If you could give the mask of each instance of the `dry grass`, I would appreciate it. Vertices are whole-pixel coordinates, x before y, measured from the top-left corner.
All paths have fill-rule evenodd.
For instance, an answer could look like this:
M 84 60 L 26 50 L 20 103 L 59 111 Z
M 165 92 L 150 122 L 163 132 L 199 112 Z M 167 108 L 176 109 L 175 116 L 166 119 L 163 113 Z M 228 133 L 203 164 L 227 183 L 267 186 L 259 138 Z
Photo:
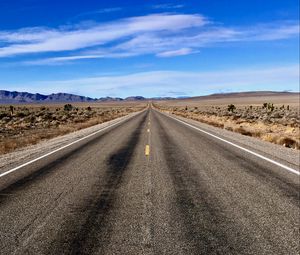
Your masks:
M 256 137 L 266 141 L 296 149 L 300 149 L 300 129 L 299 106 L 299 100 L 296 104 L 295 98 L 300 98 L 293 95 L 290 99 L 290 102 L 286 96 L 280 102 L 280 98 L 276 97 L 276 104 L 274 104 L 274 109 L 269 109 L 263 108 L 263 104 L 259 105 L 252 104 L 253 102 L 257 103 L 258 101 L 265 102 L 266 99 L 262 98 L 256 98 L 255 100 L 251 98 L 241 99 L 234 99 L 242 104 L 235 105 L 236 109 L 232 112 L 228 110 L 228 106 L 232 102 L 227 98 L 222 98 L 218 101 L 217 99 L 211 100 L 204 100 L 200 101 L 194 100 L 181 100 L 158 102 L 154 104 L 158 109 L 164 111 L 183 117 L 191 119 L 217 127 L 241 134 L 247 136 Z M 245 102 L 250 103 L 248 106 Z M 206 103 L 213 103 L 210 105 Z
M 113 103 L 109 104 L 92 104 L 94 105 L 81 104 L 75 105 L 71 111 L 64 111 L 64 105 L 50 104 L 45 106 L 37 105 L 20 105 L 14 106 L 14 112 L 11 114 L 9 106 L 0 106 L 0 154 L 5 154 L 26 146 L 36 144 L 42 140 L 46 140 L 72 132 L 89 127 L 124 116 L 130 113 L 141 110 L 145 107 L 145 104 L 130 103 L 122 104 Z M 86 108 L 91 105 L 91 110 Z

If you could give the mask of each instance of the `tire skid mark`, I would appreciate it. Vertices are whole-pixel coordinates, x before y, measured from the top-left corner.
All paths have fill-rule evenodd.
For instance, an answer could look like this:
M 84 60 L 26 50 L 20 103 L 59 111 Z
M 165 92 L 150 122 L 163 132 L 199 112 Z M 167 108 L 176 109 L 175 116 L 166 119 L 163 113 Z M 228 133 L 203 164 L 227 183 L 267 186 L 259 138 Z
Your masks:
M 274 172 L 271 172 L 268 168 L 264 167 L 257 163 L 253 161 L 249 161 L 242 157 L 233 153 L 225 148 L 223 154 L 226 159 L 238 163 L 244 171 L 248 174 L 255 177 L 259 182 L 264 184 L 271 188 L 275 188 L 279 191 L 281 195 L 287 197 L 295 206 L 300 207 L 299 200 L 300 192 L 299 194 L 300 185 L 295 183 L 291 183 L 290 181 L 284 179 L 278 174 Z
M 120 126 L 117 125 L 106 131 L 98 135 L 93 139 L 86 142 L 79 147 L 70 151 L 57 159 L 46 166 L 42 167 L 33 173 L 14 183 L 9 186 L 1 191 L 0 192 L 0 207 L 6 203 L 9 203 L 12 197 L 18 200 L 18 193 L 25 189 L 29 189 L 31 185 L 36 185 L 38 181 L 42 181 L 46 178 L 50 178 L 54 174 L 54 170 L 58 167 L 62 166 L 72 160 L 79 154 L 86 150 L 90 146 L 97 144 L 102 139 L 112 134 L 109 132 L 116 129 Z M 16 235 L 15 237 L 16 246 L 20 248 L 23 246 L 22 242 L 28 239 L 32 233 L 35 233 L 36 224 L 35 223 L 50 216 L 54 210 L 59 204 L 65 195 L 71 192 L 75 189 L 76 185 L 75 186 L 66 186 L 66 189 L 56 197 L 52 197 L 52 202 L 43 211 L 38 214 L 33 216 L 29 223 L 24 226 Z M 122 123 L 124 124 L 130 121 L 130 118 Z M 49 254 L 52 252 L 50 250 Z
M 105 137 L 110 135 L 109 132 L 119 127 L 117 126 L 113 126 L 112 128 L 95 137 L 94 139 L 88 141 L 79 147 L 70 151 L 49 164 L 45 166 L 40 168 L 36 171 L 21 179 L 2 190 L 0 192 L 0 205 L 5 201 L 5 197 L 8 197 L 6 196 L 1 196 L 2 193 L 6 194 L 10 194 L 22 189 L 23 189 L 29 186 L 34 182 L 35 182 L 40 179 L 45 178 L 50 175 L 55 168 L 61 165 L 66 163 L 67 160 L 71 160 L 70 158 L 79 154 L 83 151 L 88 147 L 98 143 L 99 141 Z M 125 124 L 125 123 L 130 120 L 126 120 L 121 124 Z
M 83 204 L 81 204 L 79 208 L 74 208 L 74 213 L 79 215 L 77 217 L 85 217 L 84 222 L 80 225 L 75 234 L 73 232 L 73 239 L 68 241 L 68 250 L 63 254 L 89 254 L 98 253 L 102 254 L 102 251 L 105 247 L 106 242 L 109 242 L 111 229 L 110 226 L 110 214 L 114 207 L 114 201 L 116 198 L 116 192 L 122 183 L 122 180 L 127 167 L 138 143 L 143 126 L 147 116 L 145 115 L 138 124 L 137 128 L 130 136 L 126 144 L 108 158 L 107 162 L 108 168 L 103 179 L 98 178 L 97 182 L 93 188 L 94 192 L 89 199 L 86 199 Z M 64 231 L 72 237 L 70 234 L 77 227 L 71 226 L 70 230 Z
M 299 191 L 300 185 L 293 183 L 281 175 L 258 163 L 250 157 L 244 158 L 241 156 L 239 156 L 242 151 L 239 151 L 239 153 L 234 153 L 233 150 L 229 150 L 224 143 L 213 140 L 209 137 L 202 135 L 200 136 L 198 131 L 193 129 L 188 128 L 189 132 L 193 133 L 195 137 L 201 137 L 201 140 L 215 147 L 216 151 L 222 151 L 222 156 L 224 156 L 227 160 L 232 161 L 239 164 L 243 170 L 247 170 L 248 174 L 256 177 L 259 182 L 262 182 L 270 187 L 276 187 L 279 192 L 290 200 L 294 200 L 292 202 L 299 207 L 299 198 L 300 194 Z M 184 126 L 181 128 L 186 130 L 188 129 Z M 175 120 L 169 119 L 175 122 Z
M 165 158 L 168 169 L 176 194 L 175 206 L 178 208 L 181 215 L 179 220 L 183 226 L 183 234 L 188 244 L 193 249 L 188 253 L 197 254 L 245 254 L 248 246 L 250 246 L 253 241 L 251 237 L 238 237 L 241 233 L 240 229 L 233 221 L 226 217 L 215 196 L 209 190 L 206 183 L 201 180 L 201 176 L 198 174 L 201 170 L 201 166 L 196 169 L 186 160 L 182 160 L 182 155 L 186 155 L 186 152 L 180 149 L 180 145 L 176 144 L 168 134 L 160 119 L 155 117 L 158 127 L 161 131 L 160 135 L 161 139 Z
M 18 196 L 18 192 L 22 190 L 30 187 L 30 185 L 36 185 L 38 181 L 42 181 L 46 178 L 50 178 L 56 168 L 70 160 L 87 147 L 92 145 L 96 143 L 101 139 L 102 139 L 109 134 L 105 133 L 97 137 L 96 139 L 89 141 L 80 147 L 75 149 L 71 151 L 44 167 L 42 167 L 38 170 L 14 183 L 9 186 L 1 191 L 0 192 L 0 208 L 11 201 L 11 198 L 19 200 Z M 64 192 L 59 194 L 57 197 L 52 198 L 53 203 L 49 204 L 47 208 L 39 213 L 33 216 L 27 224 L 16 233 L 15 240 L 17 247 L 21 247 L 24 238 L 34 232 L 36 231 L 34 229 L 36 225 L 35 222 L 38 222 L 41 218 L 45 218 L 52 213 L 54 209 L 59 203 L 63 196 L 72 191 L 72 187 L 71 190 L 68 186 Z M 19 202 L 22 204 L 22 201 Z

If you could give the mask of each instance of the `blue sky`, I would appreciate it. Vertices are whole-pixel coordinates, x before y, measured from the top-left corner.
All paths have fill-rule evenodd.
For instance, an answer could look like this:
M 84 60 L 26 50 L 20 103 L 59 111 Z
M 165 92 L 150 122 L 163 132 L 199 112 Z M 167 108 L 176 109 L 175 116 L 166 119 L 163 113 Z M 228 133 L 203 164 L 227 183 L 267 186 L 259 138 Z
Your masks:
M 45 93 L 46 94 L 60 92 L 73 93 L 93 97 L 142 95 L 147 97 L 160 96 L 192 96 L 223 92 L 259 90 L 299 91 L 299 0 L 260 0 L 244 1 L 238 0 L 140 1 L 76 1 L 20 0 L 16 1 L 0 0 L 0 89 Z

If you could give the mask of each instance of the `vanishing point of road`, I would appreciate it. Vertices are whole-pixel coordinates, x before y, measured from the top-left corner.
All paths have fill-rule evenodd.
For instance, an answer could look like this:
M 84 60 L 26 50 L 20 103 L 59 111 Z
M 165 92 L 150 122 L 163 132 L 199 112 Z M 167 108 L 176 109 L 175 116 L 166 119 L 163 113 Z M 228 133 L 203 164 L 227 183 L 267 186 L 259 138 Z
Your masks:
M 14 182 L 0 191 L 0 254 L 173 254 L 299 254 L 299 176 L 257 156 L 199 131 L 150 107 L 142 112 L 71 146 L 58 151 L 53 155 L 27 165 L 9 174 L 13 177 L 17 172 L 31 170 L 29 175 Z

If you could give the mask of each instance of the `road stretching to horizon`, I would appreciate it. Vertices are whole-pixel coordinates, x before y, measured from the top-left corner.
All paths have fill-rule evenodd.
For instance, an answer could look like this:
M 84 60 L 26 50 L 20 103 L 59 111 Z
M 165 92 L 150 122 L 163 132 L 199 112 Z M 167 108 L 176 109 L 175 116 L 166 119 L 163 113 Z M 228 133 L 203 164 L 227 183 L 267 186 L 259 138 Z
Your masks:
M 18 170 L 18 172 L 30 170 L 31 174 L 14 182 L 0 191 L 0 254 L 249 254 L 299 254 L 299 176 L 280 167 L 196 130 L 150 108 L 81 142 L 74 146 L 56 152 L 55 159 L 51 156 L 42 159 L 43 164 L 37 161 Z

